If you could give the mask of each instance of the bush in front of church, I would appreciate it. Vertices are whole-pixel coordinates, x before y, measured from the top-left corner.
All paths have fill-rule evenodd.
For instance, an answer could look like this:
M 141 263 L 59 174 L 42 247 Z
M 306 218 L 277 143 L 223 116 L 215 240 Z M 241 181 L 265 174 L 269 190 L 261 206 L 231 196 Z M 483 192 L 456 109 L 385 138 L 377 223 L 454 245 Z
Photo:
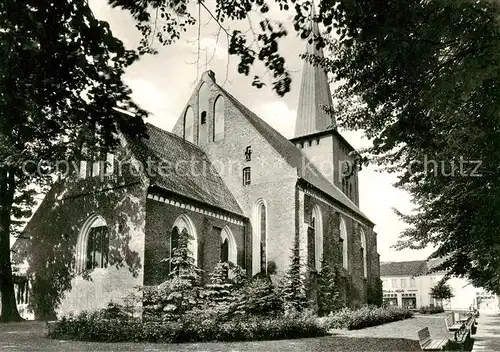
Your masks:
M 327 326 L 311 314 L 292 314 L 282 317 L 235 316 L 232 320 L 220 321 L 208 312 L 193 312 L 185 314 L 178 321 L 154 322 L 144 322 L 137 318 L 121 319 L 110 318 L 101 311 L 91 313 L 84 312 L 75 316 L 67 316 L 58 321 L 49 332 L 49 337 L 54 338 L 106 342 L 151 342 L 174 343 L 190 342 L 264 340 L 299 338 L 322 336 L 327 335 Z
M 335 313 L 328 316 L 325 320 L 329 327 L 336 329 L 350 329 L 348 330 L 362 329 L 368 327 L 375 326 L 395 321 L 407 319 L 412 317 L 413 313 L 409 310 L 397 307 L 381 308 L 373 306 L 366 306 L 356 310 L 352 310 L 348 308 L 345 308 Z

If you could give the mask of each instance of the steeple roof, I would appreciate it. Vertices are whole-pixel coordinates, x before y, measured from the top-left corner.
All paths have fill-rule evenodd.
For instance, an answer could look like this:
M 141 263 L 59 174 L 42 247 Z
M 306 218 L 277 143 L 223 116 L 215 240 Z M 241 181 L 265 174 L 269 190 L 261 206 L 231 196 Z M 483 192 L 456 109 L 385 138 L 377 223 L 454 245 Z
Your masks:
M 327 75 L 323 67 L 315 66 L 305 61 L 303 65 L 302 77 L 297 114 L 294 138 L 299 137 L 323 131 L 335 124 L 331 116 L 324 112 L 320 105 L 332 106 L 332 97 Z M 308 43 L 306 49 L 306 53 L 316 55 L 324 58 L 323 49 L 317 49 L 314 39 L 312 43 Z M 310 39 L 320 35 L 318 23 L 312 20 L 312 29 Z M 314 18 L 314 3 L 312 9 L 312 15 Z

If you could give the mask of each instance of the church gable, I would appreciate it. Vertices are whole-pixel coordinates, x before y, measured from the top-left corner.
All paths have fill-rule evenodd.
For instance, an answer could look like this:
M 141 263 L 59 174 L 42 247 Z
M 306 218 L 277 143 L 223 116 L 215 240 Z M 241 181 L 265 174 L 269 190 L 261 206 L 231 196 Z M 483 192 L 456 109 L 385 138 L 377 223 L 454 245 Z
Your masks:
M 241 149 L 238 156 L 233 156 L 233 161 L 238 162 L 242 161 L 247 147 L 254 152 L 254 156 L 260 157 L 271 171 L 277 162 L 281 174 L 295 172 L 295 178 L 300 178 L 327 195 L 344 207 L 345 207 L 365 221 L 371 222 L 361 211 L 357 205 L 336 186 L 324 177 L 317 168 L 297 147 L 246 107 L 216 83 L 213 71 L 208 71 L 203 74 L 202 80 L 191 97 L 183 113 L 175 125 L 173 132 L 179 136 L 186 136 L 186 131 L 190 135 L 190 121 L 186 129 L 186 123 L 190 118 L 190 111 L 194 111 L 194 138 L 193 142 L 203 148 L 213 160 L 226 160 L 225 156 L 217 152 L 217 144 L 222 142 L 223 146 L 234 149 L 232 143 L 224 142 L 224 138 L 230 138 L 234 135 L 238 136 L 237 146 Z M 224 117 L 225 123 L 223 136 L 218 142 L 205 137 L 205 132 L 199 128 L 207 123 L 208 136 L 212 136 L 217 127 L 216 120 L 218 111 L 215 107 L 216 99 L 224 98 Z M 263 145 L 269 146 L 272 151 L 257 156 L 254 149 L 257 144 L 261 149 Z M 209 109 L 204 116 L 204 109 Z M 248 141 L 245 146 L 241 143 Z M 230 187 L 231 190 L 234 194 L 234 189 Z M 253 143 L 249 142 L 253 139 Z

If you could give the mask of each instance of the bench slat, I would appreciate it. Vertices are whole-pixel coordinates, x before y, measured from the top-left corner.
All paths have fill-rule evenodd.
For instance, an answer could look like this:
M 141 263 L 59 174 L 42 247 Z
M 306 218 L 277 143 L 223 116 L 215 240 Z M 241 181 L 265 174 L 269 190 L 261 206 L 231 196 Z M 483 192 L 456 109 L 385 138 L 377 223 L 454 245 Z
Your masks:
M 448 340 L 446 339 L 434 340 L 431 339 L 430 334 L 428 327 L 426 327 L 418 331 L 419 342 L 421 349 L 425 351 L 432 350 L 442 350 L 444 346 L 447 342 Z

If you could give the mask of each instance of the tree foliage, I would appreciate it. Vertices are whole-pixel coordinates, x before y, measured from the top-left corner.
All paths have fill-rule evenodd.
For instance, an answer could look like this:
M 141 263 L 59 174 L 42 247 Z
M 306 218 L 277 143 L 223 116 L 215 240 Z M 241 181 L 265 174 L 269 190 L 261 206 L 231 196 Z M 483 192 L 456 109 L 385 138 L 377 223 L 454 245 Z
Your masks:
M 325 316 L 342 308 L 342 304 L 340 296 L 339 281 L 337 277 L 339 271 L 334 268 L 331 268 L 323 258 L 321 265 L 321 270 L 318 276 L 318 293 L 317 297 L 318 303 L 318 314 L 321 316 Z
M 291 262 L 288 270 L 284 278 L 282 290 L 282 295 L 285 311 L 291 311 L 300 312 L 310 307 L 306 294 L 305 280 L 300 253 L 300 246 L 298 236 L 296 236 L 292 250 L 292 254 L 290 257 Z
M 500 146 L 499 94 L 500 10 L 498 2 L 433 0 L 424 2 L 416 1 L 371 2 L 367 1 L 344 2 L 332 12 L 340 30 L 340 36 L 329 43 L 330 49 L 337 55 L 326 60 L 308 59 L 332 72 L 335 78 L 343 82 L 334 94 L 338 103 L 329 109 L 345 127 L 364 130 L 367 136 L 373 138 L 372 156 L 391 171 L 399 171 L 397 186 L 409 191 L 417 208 L 413 214 L 399 214 L 410 226 L 402 235 L 397 248 L 421 249 L 429 245 L 438 246 L 433 256 L 447 258 L 439 268 L 459 276 L 467 276 L 477 285 L 498 292 L 500 282 L 498 253 L 500 244 L 498 211 L 500 203 L 500 157 L 497 151 Z
M 454 295 L 452 291 L 452 288 L 447 283 L 448 279 L 444 276 L 436 285 L 431 288 L 429 293 L 431 297 L 441 302 L 441 304 L 444 299 L 449 299 L 453 297 L 454 297 Z
M 245 315 L 247 314 L 259 316 L 267 316 L 280 315 L 283 310 L 283 301 L 269 277 L 263 276 L 262 277 L 256 276 L 249 281 L 242 289 L 239 293 L 234 306 L 234 312 L 238 315 Z
M 130 91 L 120 79 L 125 69 L 139 57 L 134 51 L 126 50 L 121 41 L 113 36 L 107 23 L 96 19 L 85 0 L 65 0 L 53 2 L 25 1 L 22 5 L 12 0 L 1 1 L 0 8 L 0 123 L 0 275 L 2 297 L 2 320 L 18 320 L 13 293 L 11 266 L 9 259 L 10 235 L 19 232 L 22 219 L 29 218 L 37 191 L 34 186 L 44 189 L 51 183 L 57 161 L 73 160 L 79 156 L 82 140 L 86 138 L 91 149 L 107 150 L 116 143 L 115 133 L 119 130 L 128 135 L 141 135 L 144 131 L 142 119 L 146 114 L 130 100 Z M 133 114 L 122 114 L 116 111 L 116 107 L 128 110 Z
M 219 310 L 223 314 L 227 314 L 234 309 L 242 288 L 246 284 L 247 280 L 245 271 L 240 267 L 230 262 L 219 262 L 216 266 L 214 270 L 210 275 L 210 283 L 206 285 L 201 293 L 205 301 L 205 305 L 211 308 Z
M 179 235 L 178 240 L 178 246 L 172 252 L 172 256 L 168 260 L 172 268 L 169 274 L 169 279 L 159 286 L 166 289 L 166 296 L 165 298 L 166 304 L 164 311 L 176 318 L 186 312 L 191 310 L 198 305 L 199 291 L 201 288 L 201 270 L 195 264 L 193 254 L 189 248 L 189 242 L 195 238 L 184 228 Z
M 180 39 L 181 34 L 190 26 L 199 25 L 199 14 L 202 10 L 213 20 L 217 23 L 227 36 L 229 44 L 228 53 L 239 58 L 238 73 L 248 76 L 252 73 L 252 65 L 257 61 L 262 62 L 271 76 L 272 89 L 281 97 L 290 91 L 291 83 L 291 75 L 285 64 L 285 57 L 280 53 L 279 46 L 280 39 L 288 35 L 288 31 L 281 22 L 273 20 L 273 16 L 270 12 L 271 4 L 264 0 L 216 0 L 213 9 L 207 1 L 197 1 L 197 11 L 189 0 L 154 0 L 144 1 L 108 0 L 113 7 L 119 7 L 130 12 L 136 22 L 136 26 L 143 35 L 140 45 L 140 52 L 155 52 L 151 45 L 154 39 L 163 44 L 170 44 Z M 275 0 L 276 10 L 294 12 L 294 29 L 303 39 L 308 38 L 311 32 L 311 1 Z M 240 29 L 229 29 L 229 24 L 242 21 L 249 21 L 251 14 L 260 13 L 264 17 L 258 22 L 258 26 L 252 26 L 247 32 Z M 259 76 L 254 75 L 252 86 L 260 88 L 266 85 Z

